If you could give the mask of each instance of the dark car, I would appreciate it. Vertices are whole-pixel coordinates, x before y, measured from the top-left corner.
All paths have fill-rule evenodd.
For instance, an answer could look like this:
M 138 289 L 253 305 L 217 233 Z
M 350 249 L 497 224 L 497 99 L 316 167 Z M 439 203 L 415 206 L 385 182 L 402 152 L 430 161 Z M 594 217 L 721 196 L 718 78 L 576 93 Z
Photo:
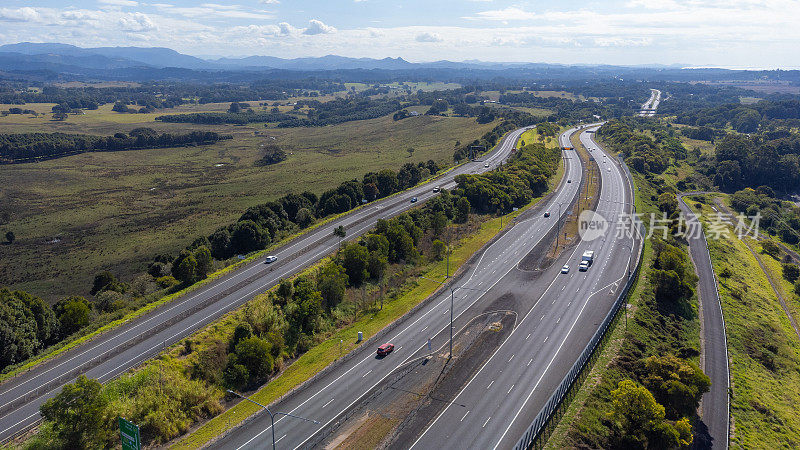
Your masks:
M 545 219 L 546 218 L 550 217 L 550 212 L 545 212 L 544 215 Z
M 377 349 L 377 355 L 380 356 L 385 356 L 392 352 L 395 346 L 391 343 L 386 343 L 382 345 Z
M 412 197 L 410 201 L 412 202 L 410 203 L 416 203 L 418 201 L 417 197 Z

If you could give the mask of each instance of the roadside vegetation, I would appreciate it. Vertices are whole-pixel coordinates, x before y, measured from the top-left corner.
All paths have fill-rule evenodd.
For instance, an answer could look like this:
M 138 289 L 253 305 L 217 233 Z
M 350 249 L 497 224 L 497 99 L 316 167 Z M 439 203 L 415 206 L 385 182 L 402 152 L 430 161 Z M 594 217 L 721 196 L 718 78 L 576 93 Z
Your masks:
M 652 169 L 664 172 L 669 163 L 686 157 L 686 153 L 665 128 L 644 124 L 634 120 L 610 121 L 597 133 L 610 148 L 625 155 L 635 179 L 637 209 L 648 229 L 653 213 L 657 219 L 668 217 L 664 232 L 657 231 L 645 241 L 640 276 L 629 297 L 630 307 L 616 323 L 605 346 L 576 396 L 547 443 L 548 448 L 677 448 L 690 445 L 696 436 L 693 427 L 700 398 L 710 388 L 710 381 L 699 366 L 700 345 L 699 338 L 698 301 L 695 289 L 697 279 L 687 252 L 688 247 L 680 235 L 675 187 Z M 631 163 L 632 158 L 639 158 L 638 163 Z
M 449 240 L 474 252 L 474 245 L 467 245 L 476 233 L 484 243 L 496 230 L 487 235 L 480 224 L 496 214 L 505 214 L 527 205 L 548 190 L 548 181 L 557 171 L 560 151 L 532 143 L 517 151 L 503 168 L 481 175 L 458 177 L 458 186 L 450 192 L 445 191 L 421 207 L 391 219 L 379 221 L 372 231 L 354 242 L 344 242 L 335 255 L 292 279 L 283 281 L 275 288 L 174 347 L 159 359 L 146 363 L 142 368 L 99 387 L 84 379 L 64 389 L 43 411 L 57 411 L 59 402 L 68 402 L 76 389 L 95 393 L 81 398 L 96 405 L 69 416 L 52 413 L 38 436 L 29 444 L 62 447 L 76 438 L 69 435 L 81 424 L 95 424 L 82 432 L 82 441 L 109 444 L 115 440 L 113 418 L 121 414 L 140 425 L 146 442 L 162 443 L 184 433 L 192 423 L 220 412 L 223 388 L 251 391 L 273 378 L 284 368 L 332 335 L 358 321 L 368 314 L 377 315 L 386 308 L 390 314 L 373 323 L 382 325 L 399 317 L 424 298 L 417 293 L 407 298 L 406 293 L 414 290 L 420 273 L 440 266 L 451 247 L 444 242 Z M 159 401 L 148 401 L 151 395 L 164 392 Z M 470 253 L 461 252 L 456 263 L 465 261 Z M 398 309 L 391 306 L 398 298 L 404 298 Z M 165 374 L 170 390 L 162 390 Z M 381 328 L 373 325 L 367 329 L 373 334 Z M 351 334 L 348 339 L 348 350 L 353 344 Z M 303 380 L 295 376 L 293 386 Z

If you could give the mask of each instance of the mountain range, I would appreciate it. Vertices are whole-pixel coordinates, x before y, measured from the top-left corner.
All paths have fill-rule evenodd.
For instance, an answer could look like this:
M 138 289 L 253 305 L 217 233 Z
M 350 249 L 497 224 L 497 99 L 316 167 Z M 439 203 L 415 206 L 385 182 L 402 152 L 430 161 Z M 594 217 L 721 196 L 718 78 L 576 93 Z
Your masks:
M 575 65 L 509 62 L 487 62 L 475 60 L 456 62 L 443 60 L 433 62 L 413 63 L 400 58 L 355 58 L 332 55 L 289 59 L 270 56 L 203 58 L 187 55 L 164 47 L 105 47 L 85 48 L 59 43 L 22 43 L 0 45 L 0 78 L 46 80 L 127 80 L 134 81 L 174 79 L 238 82 L 268 77 L 342 76 L 378 81 L 405 79 L 491 79 L 497 77 L 521 79 L 587 79 L 592 78 L 684 81 L 693 80 L 753 80 L 766 77 L 796 83 L 800 81 L 800 71 L 738 71 L 708 68 L 687 70 L 680 65 L 658 66 Z

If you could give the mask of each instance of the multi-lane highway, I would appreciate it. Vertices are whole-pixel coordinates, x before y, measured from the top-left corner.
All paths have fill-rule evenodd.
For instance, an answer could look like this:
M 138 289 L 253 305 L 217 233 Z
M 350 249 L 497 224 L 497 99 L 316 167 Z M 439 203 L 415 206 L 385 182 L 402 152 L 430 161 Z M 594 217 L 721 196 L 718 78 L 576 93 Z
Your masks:
M 528 295 L 536 297 L 534 306 L 521 319 L 508 339 L 445 410 L 440 414 L 411 447 L 417 449 L 442 448 L 512 448 L 550 396 L 592 336 L 626 282 L 629 271 L 637 263 L 638 246 L 629 235 L 617 236 L 617 225 L 624 222 L 620 215 L 632 212 L 630 184 L 624 173 L 610 157 L 605 157 L 589 133 L 583 132 L 580 137 L 585 147 L 590 148 L 599 165 L 602 179 L 600 197 L 597 211 L 610 224 L 605 234 L 593 240 L 583 240 L 567 252 L 565 262 L 571 266 L 569 274 L 551 270 L 537 280 L 539 284 L 527 288 Z M 576 270 L 585 250 L 594 250 L 596 260 L 586 272 Z M 515 283 L 515 277 L 508 276 L 508 283 Z
M 395 350 L 388 358 L 375 359 L 375 348 L 362 346 L 352 358 L 307 386 L 299 393 L 273 406 L 275 410 L 296 414 L 319 421 L 319 425 L 290 418 L 282 418 L 276 421 L 276 439 L 284 449 L 308 445 L 312 436 L 336 419 L 369 391 L 426 346 L 430 337 L 433 349 L 445 346 L 449 333 L 450 290 L 444 289 L 421 308 L 406 316 L 401 324 L 384 338 L 395 345 Z M 458 289 L 454 297 L 456 329 L 471 317 L 464 314 L 470 307 L 494 300 L 505 278 L 544 236 L 556 226 L 558 203 L 568 205 L 574 201 L 578 193 L 582 168 L 580 160 L 570 151 L 565 151 L 565 175 L 556 193 L 532 211 L 521 217 L 515 224 L 483 251 L 478 260 L 454 281 L 453 285 L 477 290 Z M 271 438 L 270 420 L 268 414 L 262 414 L 215 443 L 213 448 L 264 448 Z M 569 146 L 569 136 L 577 129 L 572 129 L 563 134 L 560 141 L 562 146 Z M 545 218 L 542 211 L 552 211 L 551 217 Z
M 331 234 L 334 228 L 341 225 L 346 229 L 348 237 L 356 236 L 371 228 L 377 219 L 395 215 L 413 206 L 409 201 L 411 197 L 417 197 L 421 202 L 433 196 L 432 187 L 438 185 L 448 188 L 454 186 L 453 178 L 458 174 L 483 172 L 493 168 L 508 157 L 524 129 L 519 129 L 508 134 L 494 151 L 478 162 L 468 162 L 447 173 L 439 179 L 417 187 L 403 193 L 365 206 L 306 234 L 274 251 L 279 260 L 266 266 L 261 260 L 253 262 L 197 290 L 125 324 L 3 383 L 0 387 L 0 443 L 39 421 L 38 406 L 58 392 L 64 384 L 73 381 L 80 373 L 104 382 L 154 356 L 165 348 L 248 301 L 280 280 L 298 272 L 336 249 L 341 240 Z
M 661 91 L 656 89 L 651 89 L 651 95 L 649 99 L 643 104 L 642 104 L 639 112 L 639 116 L 644 117 L 651 117 L 655 115 L 661 100 Z

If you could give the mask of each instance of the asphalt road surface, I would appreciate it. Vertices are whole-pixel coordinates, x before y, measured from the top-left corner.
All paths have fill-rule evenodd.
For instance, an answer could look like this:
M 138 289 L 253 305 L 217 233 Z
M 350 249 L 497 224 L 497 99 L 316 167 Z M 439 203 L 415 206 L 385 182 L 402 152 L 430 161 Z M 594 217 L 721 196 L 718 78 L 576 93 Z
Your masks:
M 703 231 L 701 227 L 697 234 L 687 232 L 690 249 L 690 254 L 699 278 L 698 284 L 702 315 L 703 372 L 712 379 L 710 389 L 702 398 L 700 412 L 701 420 L 707 430 L 708 435 L 695 445 L 701 448 L 727 449 L 729 433 L 729 373 L 726 334 L 725 326 L 715 277 Z M 688 218 L 695 216 L 685 203 L 683 196 L 692 194 L 682 194 L 679 198 L 679 205 L 682 213 Z
M 275 411 L 287 412 L 319 421 L 320 425 L 284 417 L 276 421 L 276 440 L 281 448 L 303 447 L 314 443 L 311 439 L 321 429 L 336 419 L 366 393 L 419 351 L 427 347 L 427 339 L 432 339 L 432 349 L 446 348 L 449 333 L 450 291 L 444 288 L 423 307 L 406 316 L 401 324 L 387 335 L 386 341 L 395 344 L 395 352 L 382 359 L 376 359 L 375 348 L 361 346 L 352 358 L 303 388 L 299 393 L 271 407 Z M 544 203 L 522 218 L 484 250 L 477 261 L 454 281 L 455 330 L 468 319 L 463 313 L 475 304 L 493 298 L 492 294 L 508 273 L 514 271 L 517 265 L 544 236 L 556 226 L 558 203 L 569 204 L 577 197 L 582 167 L 580 160 L 570 151 L 565 151 L 565 176 L 556 192 Z M 270 416 L 265 413 L 235 430 L 211 446 L 219 449 L 265 448 L 271 444 Z M 560 137 L 561 146 L 569 146 L 569 136 L 577 129 L 570 129 Z M 545 218 L 542 211 L 551 211 L 551 217 Z
M 520 321 L 508 339 L 445 410 L 434 421 L 411 448 L 417 449 L 474 448 L 478 449 L 513 448 L 583 350 L 610 309 L 636 263 L 638 247 L 629 236 L 617 238 L 616 233 L 621 214 L 632 211 L 630 185 L 623 171 L 608 157 L 602 157 L 600 147 L 591 140 L 593 134 L 582 132 L 581 140 L 598 161 L 602 178 L 600 198 L 597 210 L 610 224 L 603 236 L 590 241 L 583 240 L 570 252 L 566 262 L 571 266 L 570 273 L 539 278 L 540 285 L 528 288 L 529 295 L 539 297 L 534 306 Z M 576 269 L 585 250 L 595 250 L 595 261 L 586 273 Z
M 646 117 L 651 117 L 655 115 L 661 100 L 661 91 L 656 89 L 651 89 L 651 96 L 641 107 L 639 114 L 639 116 Z
M 463 164 L 439 178 L 395 196 L 372 203 L 310 232 L 275 250 L 278 261 L 268 265 L 261 261 L 255 261 L 203 287 L 48 361 L 0 385 L 0 443 L 39 422 L 39 405 L 59 392 L 64 384 L 71 382 L 80 374 L 105 382 L 157 355 L 165 348 L 240 306 L 277 283 L 281 279 L 297 273 L 336 249 L 342 240 L 332 234 L 334 228 L 341 225 L 346 229 L 348 239 L 361 234 L 373 227 L 377 219 L 394 216 L 416 205 L 410 203 L 411 197 L 416 197 L 422 202 L 433 196 L 432 187 L 452 188 L 455 184 L 453 179 L 456 175 L 466 173 L 480 173 L 494 168 L 508 157 L 524 129 L 519 129 L 512 132 L 489 154 L 480 161 Z

